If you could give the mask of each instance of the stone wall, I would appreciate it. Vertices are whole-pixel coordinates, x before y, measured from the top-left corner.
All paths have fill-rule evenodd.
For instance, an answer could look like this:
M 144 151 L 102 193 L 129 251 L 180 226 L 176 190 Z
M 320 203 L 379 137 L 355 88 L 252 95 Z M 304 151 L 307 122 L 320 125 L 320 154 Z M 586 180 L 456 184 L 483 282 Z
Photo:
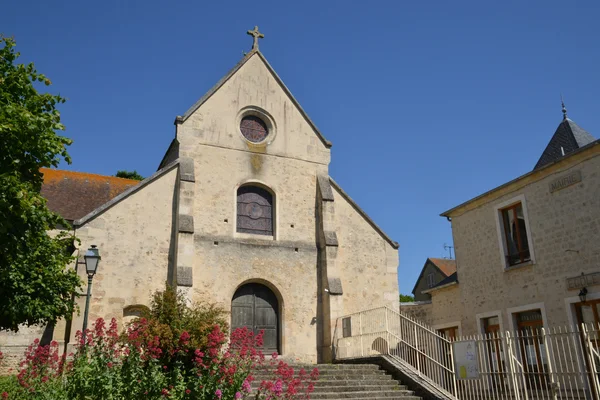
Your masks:
M 78 272 L 84 284 L 82 288 L 83 293 L 87 292 L 85 269 L 83 258 L 86 249 L 93 244 L 98 246 L 102 258 L 93 281 L 89 320 L 90 324 L 100 317 L 109 320 L 114 317 L 123 326 L 124 308 L 134 305 L 149 305 L 151 295 L 154 291 L 163 289 L 167 278 L 172 231 L 173 199 L 178 171 L 175 167 L 99 214 L 94 218 L 76 229 L 75 234 L 81 241 L 79 256 Z M 70 338 L 71 343 L 76 332 L 82 328 L 85 296 L 81 296 L 77 302 L 81 311 L 80 315 L 74 315 Z M 64 323 L 60 323 L 55 330 L 55 338 L 61 338 L 65 327 Z
M 462 310 L 466 307 L 461 303 L 460 292 L 460 287 L 458 284 L 435 290 L 431 292 L 432 298 L 432 306 L 430 310 L 429 323 L 435 328 L 453 326 L 461 326 Z M 459 334 L 461 333 L 459 328 Z
M 433 306 L 431 301 L 425 301 L 421 302 L 412 302 L 400 303 L 399 310 L 400 308 L 400 312 L 421 322 L 427 325 L 432 325 L 432 310 Z

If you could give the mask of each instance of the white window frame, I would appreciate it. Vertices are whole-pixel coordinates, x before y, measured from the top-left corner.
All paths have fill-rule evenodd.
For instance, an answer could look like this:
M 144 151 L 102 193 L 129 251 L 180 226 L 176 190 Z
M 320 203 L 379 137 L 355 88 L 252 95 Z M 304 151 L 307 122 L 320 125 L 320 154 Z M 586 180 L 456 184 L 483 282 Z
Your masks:
M 501 264 L 502 268 L 504 271 L 535 264 L 535 254 L 533 245 L 532 234 L 530 226 L 525 194 L 522 194 L 511 199 L 496 205 L 494 208 L 494 214 L 497 230 L 497 235 L 499 247 Z M 507 244 L 505 238 L 505 231 L 502 216 L 502 210 L 509 206 L 513 205 L 520 202 L 521 203 L 526 230 L 530 256 L 530 261 L 512 266 L 507 262 L 506 256 L 508 252 L 507 249 Z

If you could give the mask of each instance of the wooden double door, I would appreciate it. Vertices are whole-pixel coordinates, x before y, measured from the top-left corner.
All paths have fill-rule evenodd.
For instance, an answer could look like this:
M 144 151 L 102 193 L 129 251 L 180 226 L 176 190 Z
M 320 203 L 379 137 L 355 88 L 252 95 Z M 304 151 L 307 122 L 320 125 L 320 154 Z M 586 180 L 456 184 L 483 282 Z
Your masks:
M 246 327 L 256 334 L 263 330 L 263 347 L 261 350 L 266 353 L 276 352 L 280 353 L 279 338 L 279 306 L 277 298 L 273 292 L 267 287 L 261 284 L 255 283 L 250 283 L 239 288 L 234 295 L 232 300 L 231 317 L 231 327 L 232 331 L 238 328 Z

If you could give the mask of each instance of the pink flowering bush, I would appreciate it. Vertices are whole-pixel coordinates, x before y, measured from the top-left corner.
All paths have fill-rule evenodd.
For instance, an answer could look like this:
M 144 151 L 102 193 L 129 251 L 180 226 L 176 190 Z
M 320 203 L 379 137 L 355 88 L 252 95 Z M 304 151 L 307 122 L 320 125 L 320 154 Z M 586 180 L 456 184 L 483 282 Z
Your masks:
M 262 332 L 256 335 L 246 328 L 234 330 L 228 338 L 219 325 L 215 325 L 206 337 L 206 345 L 202 348 L 190 347 L 190 334 L 183 330 L 174 347 L 172 342 L 163 347 L 158 336 L 154 335 L 147 319 L 139 319 L 129 326 L 124 334 L 119 335 L 116 320 L 112 320 L 107 328 L 104 320 L 98 318 L 92 330 L 82 333 L 78 332 L 75 352 L 64 360 L 59 356 L 58 345 L 54 342 L 48 346 L 40 346 L 36 340 L 28 350 L 21 371 L 12 386 L 6 392 L 0 392 L 0 399 L 50 399 L 54 400 L 79 399 L 164 399 L 189 400 L 194 399 L 211 400 L 266 399 L 270 400 L 300 398 L 308 399 L 318 376 L 316 367 L 311 373 L 301 370 L 297 373 L 275 354 L 267 358 L 262 353 Z M 254 383 L 253 371 L 265 370 L 271 375 L 268 380 Z M 169 364 L 165 363 L 165 351 L 169 351 Z

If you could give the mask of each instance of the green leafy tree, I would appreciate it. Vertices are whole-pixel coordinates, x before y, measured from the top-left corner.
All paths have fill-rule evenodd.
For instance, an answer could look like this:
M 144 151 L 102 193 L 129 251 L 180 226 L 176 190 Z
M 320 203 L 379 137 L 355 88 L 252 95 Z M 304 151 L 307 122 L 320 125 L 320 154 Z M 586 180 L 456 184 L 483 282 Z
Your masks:
M 400 302 L 414 302 L 414 297 L 410 295 L 400 294 L 399 298 Z
M 144 177 L 139 174 L 135 169 L 134 171 L 118 170 L 115 176 L 117 177 L 136 180 L 142 181 L 141 180 L 145 179 Z
M 40 194 L 43 178 L 39 167 L 57 167 L 61 159 L 71 162 L 66 148 L 72 141 L 55 133 L 64 129 L 56 105 L 65 102 L 60 96 L 37 92 L 35 85 L 36 81 L 47 86 L 52 83 L 45 75 L 38 73 L 33 64 L 15 64 L 21 53 L 15 52 L 15 40 L 0 35 L 0 295 L 0 330 L 18 330 L 19 323 L 28 325 L 51 323 L 60 318 L 71 316 L 74 310 L 72 296 L 80 286 L 80 281 L 74 270 L 65 268 L 72 258 L 68 249 L 72 248 L 74 237 L 66 232 L 49 235 L 49 231 L 59 226 L 67 226 L 67 222 L 47 208 L 46 201 Z

